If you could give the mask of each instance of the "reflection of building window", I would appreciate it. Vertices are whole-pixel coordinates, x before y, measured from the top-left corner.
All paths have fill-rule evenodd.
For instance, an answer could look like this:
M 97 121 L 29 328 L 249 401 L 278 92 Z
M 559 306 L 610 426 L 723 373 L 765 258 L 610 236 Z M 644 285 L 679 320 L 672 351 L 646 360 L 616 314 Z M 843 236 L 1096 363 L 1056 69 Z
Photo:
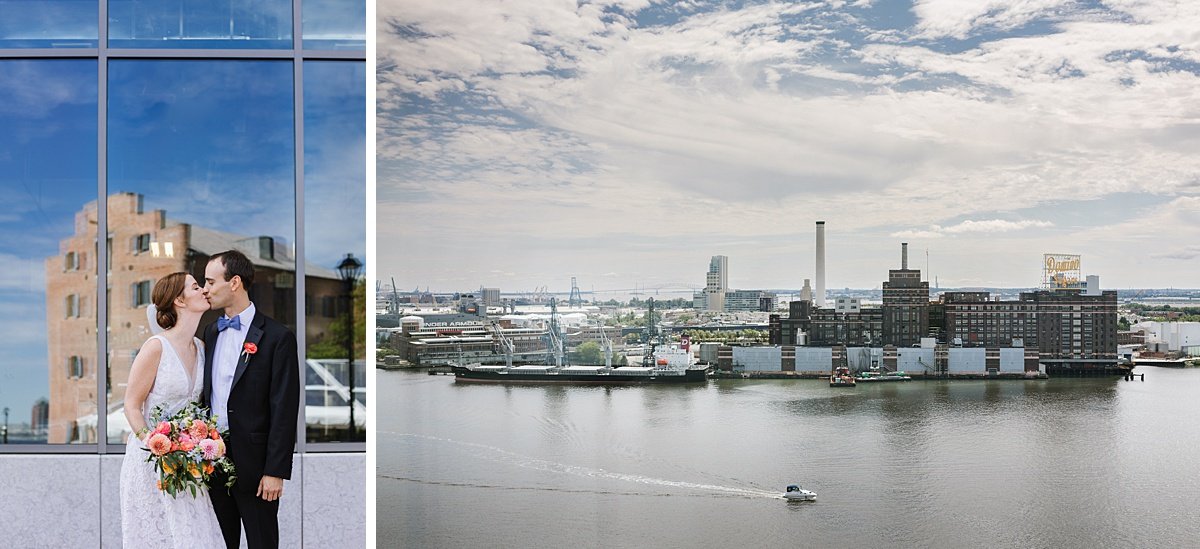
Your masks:
M 84 358 L 77 356 L 69 356 L 67 364 L 67 376 L 69 379 L 80 378 L 84 377 Z
M 151 290 L 150 281 L 142 281 L 133 284 L 131 288 L 132 292 L 132 303 L 133 307 L 138 307 L 150 304 L 150 292 Z
M 67 296 L 65 301 L 66 307 L 66 318 L 78 318 L 80 315 L 80 300 L 78 294 L 72 294 Z
M 334 318 L 336 315 L 336 298 L 331 296 L 324 296 L 321 301 L 322 309 L 322 316 L 329 318 Z
M 136 254 L 150 251 L 151 238 L 149 233 L 145 233 L 134 237 L 132 245 L 132 251 Z
M 64 270 L 69 271 L 75 271 L 79 270 L 80 264 L 80 260 L 79 256 L 74 252 L 68 252 L 65 257 L 64 264 Z

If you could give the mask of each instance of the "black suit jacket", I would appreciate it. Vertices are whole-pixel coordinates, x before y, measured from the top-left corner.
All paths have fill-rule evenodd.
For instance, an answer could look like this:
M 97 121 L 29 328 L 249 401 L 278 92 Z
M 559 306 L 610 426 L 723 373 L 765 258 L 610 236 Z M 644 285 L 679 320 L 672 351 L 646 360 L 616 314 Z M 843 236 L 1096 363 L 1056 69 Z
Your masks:
M 229 434 L 226 440 L 227 454 L 235 466 L 238 480 L 235 490 L 255 492 L 263 475 L 290 479 L 293 453 L 296 441 L 299 400 L 299 373 L 297 341 L 293 332 L 278 322 L 257 311 L 248 328 L 245 342 L 257 346 L 256 354 L 241 353 L 235 372 L 227 405 Z M 201 400 L 206 405 L 211 406 L 214 356 L 219 332 L 215 322 L 205 328 L 204 338 L 206 352 L 204 384 Z

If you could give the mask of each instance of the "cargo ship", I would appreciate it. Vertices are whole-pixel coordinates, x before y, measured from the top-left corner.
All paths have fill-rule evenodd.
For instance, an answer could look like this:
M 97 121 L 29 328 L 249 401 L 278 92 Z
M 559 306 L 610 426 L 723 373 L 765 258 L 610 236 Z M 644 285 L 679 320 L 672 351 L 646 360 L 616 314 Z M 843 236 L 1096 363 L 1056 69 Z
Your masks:
M 609 384 L 701 383 L 707 381 L 706 368 L 658 366 L 653 367 L 633 366 L 610 368 L 599 366 L 568 366 L 558 367 L 549 365 L 495 366 L 473 364 L 465 366 L 451 366 L 456 381 L 473 382 L 526 383 Z

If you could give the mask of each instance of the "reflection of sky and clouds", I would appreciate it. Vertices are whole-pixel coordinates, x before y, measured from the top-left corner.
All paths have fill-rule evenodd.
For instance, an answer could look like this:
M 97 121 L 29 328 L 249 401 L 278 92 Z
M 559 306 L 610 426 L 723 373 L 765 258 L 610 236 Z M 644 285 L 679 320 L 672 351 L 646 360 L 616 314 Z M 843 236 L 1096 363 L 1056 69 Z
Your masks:
M 110 47 L 137 48 L 291 48 L 292 0 L 111 0 L 108 5 Z
M 292 60 L 131 59 L 131 52 L 109 49 L 107 96 L 107 191 L 142 193 L 146 210 L 163 209 L 170 220 L 246 236 L 272 236 L 295 250 L 295 119 Z M 0 210 L 0 397 L 0 408 L 11 408 L 11 424 L 27 424 L 32 403 L 50 394 L 47 376 L 46 260 L 58 257 L 60 242 L 75 233 L 74 218 L 85 204 L 97 200 L 97 49 L 89 52 L 64 51 L 61 55 L 85 55 L 91 59 L 0 59 L 0 189 L 5 201 Z M 306 163 L 310 265 L 332 268 L 347 252 L 365 256 L 365 224 L 364 213 L 365 65 L 363 61 L 313 62 L 308 66 Z M 101 0 L 107 2 L 109 48 L 212 49 L 292 49 L 292 0 Z M 99 0 L 0 0 L 0 49 L 21 55 L 22 48 L 98 48 Z M 302 1 L 307 49 L 364 49 L 366 4 L 342 0 Z
M 96 47 L 98 38 L 97 14 L 98 10 L 97 0 L 0 0 L 0 48 L 27 48 Z
M 165 209 L 168 218 L 249 236 L 266 235 L 293 241 L 294 183 L 292 68 L 287 61 L 167 61 L 115 60 L 109 66 L 109 193 L 132 192 L 144 194 L 146 209 Z
M 4 60 L 0 62 L 0 126 L 6 129 L 0 133 L 0 196 L 4 196 L 5 206 L 0 214 L 0 318 L 0 358 L 0 407 L 10 407 L 13 422 L 27 422 L 32 401 L 48 395 L 44 260 L 57 254 L 60 240 L 74 233 L 74 215 L 82 205 L 96 197 L 97 71 L 96 60 Z
M 309 263 L 332 268 L 349 252 L 361 260 L 365 257 L 365 170 L 365 62 L 352 62 L 309 61 L 304 64 L 305 197 L 306 251 Z
M 363 49 L 365 45 L 365 2 L 341 0 L 307 0 L 302 5 L 302 21 L 303 45 L 305 49 Z

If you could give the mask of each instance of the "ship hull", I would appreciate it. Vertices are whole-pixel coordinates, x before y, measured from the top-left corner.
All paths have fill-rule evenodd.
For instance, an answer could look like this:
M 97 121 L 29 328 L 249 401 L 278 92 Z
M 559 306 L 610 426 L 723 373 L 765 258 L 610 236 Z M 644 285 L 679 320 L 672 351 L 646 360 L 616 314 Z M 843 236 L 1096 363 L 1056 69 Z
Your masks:
M 689 369 L 680 374 L 632 375 L 616 373 L 539 373 L 481 372 L 473 371 L 465 367 L 456 366 L 452 367 L 456 381 L 463 382 L 538 384 L 583 384 L 606 385 L 699 383 L 707 381 L 706 370 L 700 369 Z M 613 372 L 619 372 L 619 368 Z

